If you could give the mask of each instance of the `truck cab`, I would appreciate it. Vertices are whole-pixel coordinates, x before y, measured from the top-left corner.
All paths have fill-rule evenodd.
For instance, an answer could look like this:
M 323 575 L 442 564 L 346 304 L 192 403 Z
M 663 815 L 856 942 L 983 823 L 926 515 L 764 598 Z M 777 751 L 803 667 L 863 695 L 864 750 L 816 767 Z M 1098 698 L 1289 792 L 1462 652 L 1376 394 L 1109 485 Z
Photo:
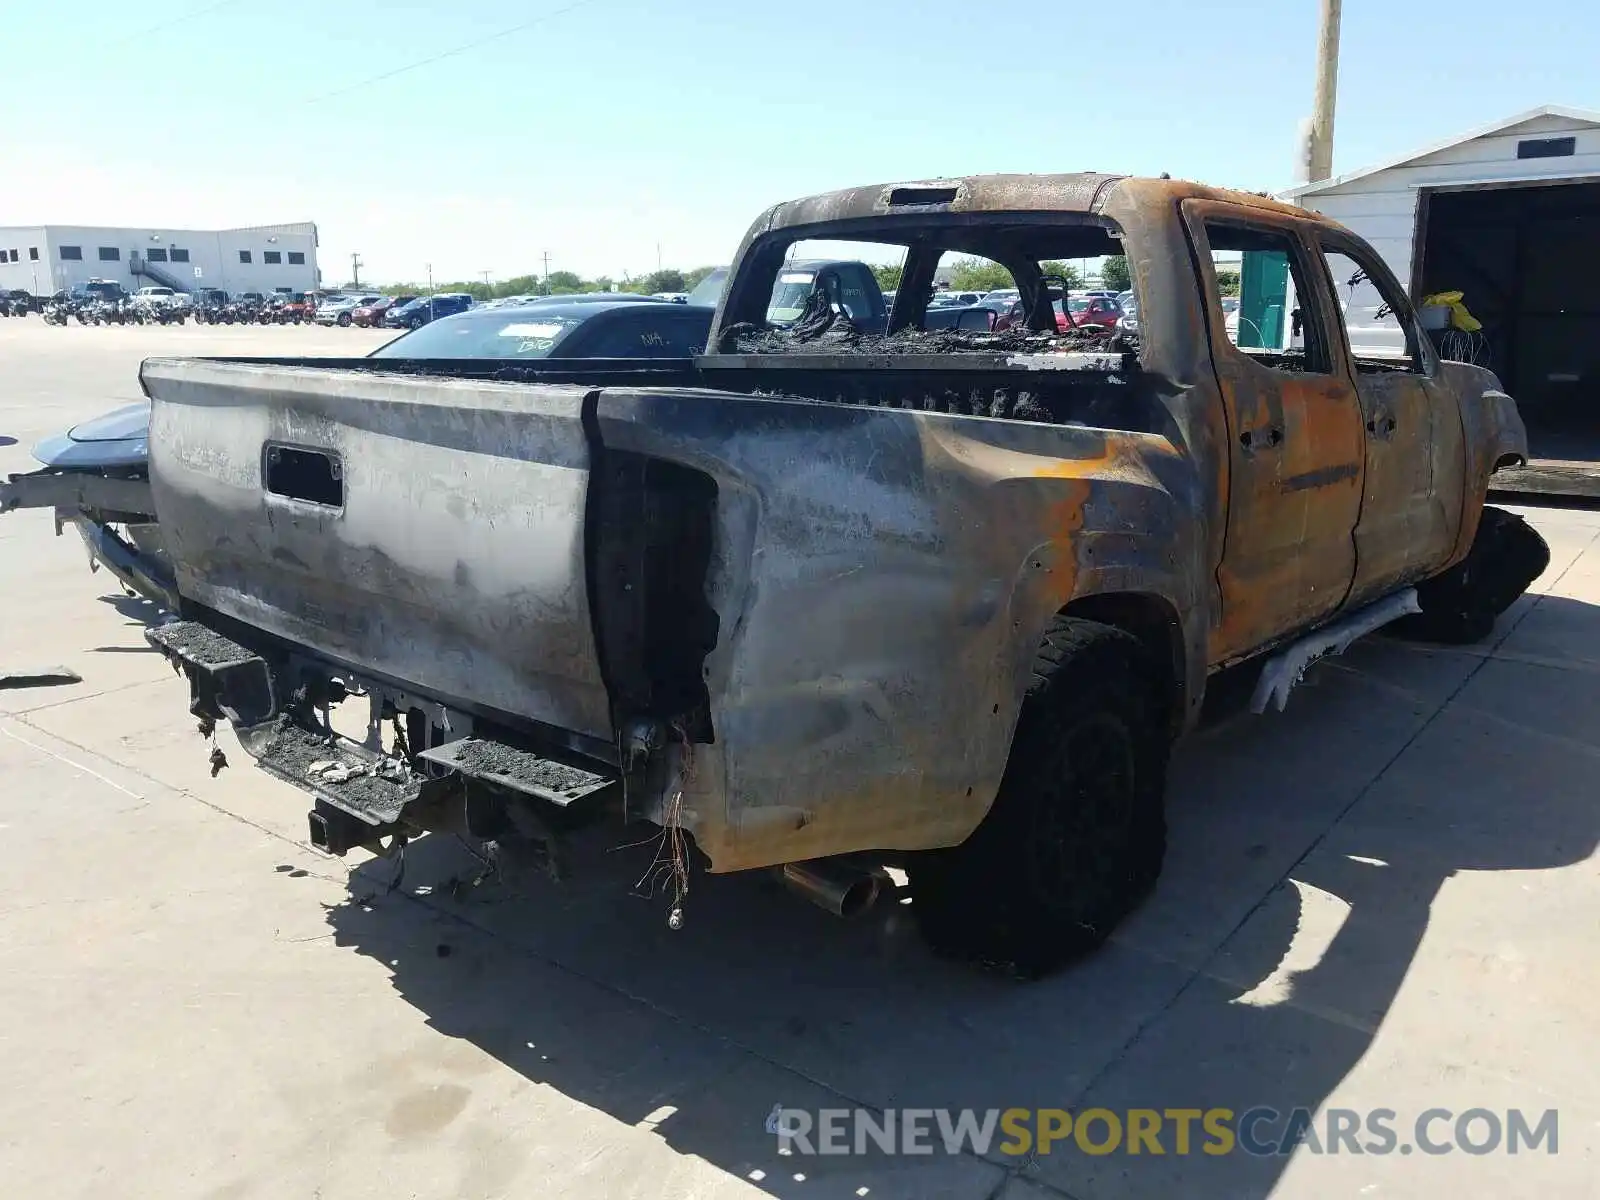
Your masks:
M 72 295 L 77 298 L 115 302 L 119 302 L 129 298 L 129 294 L 122 284 L 115 281 L 95 278 L 76 285 L 72 289 Z

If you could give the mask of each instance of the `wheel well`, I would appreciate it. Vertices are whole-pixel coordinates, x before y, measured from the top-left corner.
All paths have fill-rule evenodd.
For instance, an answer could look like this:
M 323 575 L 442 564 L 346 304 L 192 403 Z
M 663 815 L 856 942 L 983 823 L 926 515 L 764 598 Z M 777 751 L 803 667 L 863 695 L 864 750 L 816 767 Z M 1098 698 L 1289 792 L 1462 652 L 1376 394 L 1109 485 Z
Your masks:
M 1167 672 L 1170 692 L 1170 717 L 1175 732 L 1182 728 L 1185 719 L 1186 653 L 1182 626 L 1175 608 L 1162 597 L 1143 593 L 1108 593 L 1083 597 L 1070 602 L 1062 612 L 1066 615 L 1113 626 L 1133 635 L 1145 646 L 1153 661 Z
M 1523 454 L 1516 452 L 1502 454 L 1495 462 L 1491 470 L 1491 474 L 1505 468 L 1526 465 L 1527 459 Z

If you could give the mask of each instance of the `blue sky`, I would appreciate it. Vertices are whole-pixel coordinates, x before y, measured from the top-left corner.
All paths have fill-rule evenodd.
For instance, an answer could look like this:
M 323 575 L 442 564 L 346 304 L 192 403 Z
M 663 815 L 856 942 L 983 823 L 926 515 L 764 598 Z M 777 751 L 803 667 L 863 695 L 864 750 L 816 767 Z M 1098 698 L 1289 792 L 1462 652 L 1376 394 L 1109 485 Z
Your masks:
M 756 0 L 234 0 L 147 0 L 131 3 L 0 0 L 0 225 L 44 221 L 201 227 L 309 219 L 320 223 L 325 278 L 346 279 L 350 251 L 361 251 L 370 279 L 462 278 L 535 272 L 546 250 L 553 268 L 617 275 L 668 266 L 726 261 L 755 213 L 775 200 L 862 182 L 1003 170 L 1162 173 L 1260 190 L 1291 184 L 1297 124 L 1311 106 L 1317 0 L 1124 0 L 1119 4 L 858 0 L 853 4 L 763 4 Z M 1346 0 L 1334 166 L 1344 172 L 1547 102 L 1600 109 L 1600 23 L 1591 0 L 1543 0 L 1538 6 L 1459 0 L 1452 5 Z M 531 20 L 539 24 L 452 57 L 375 80 L 427 57 Z

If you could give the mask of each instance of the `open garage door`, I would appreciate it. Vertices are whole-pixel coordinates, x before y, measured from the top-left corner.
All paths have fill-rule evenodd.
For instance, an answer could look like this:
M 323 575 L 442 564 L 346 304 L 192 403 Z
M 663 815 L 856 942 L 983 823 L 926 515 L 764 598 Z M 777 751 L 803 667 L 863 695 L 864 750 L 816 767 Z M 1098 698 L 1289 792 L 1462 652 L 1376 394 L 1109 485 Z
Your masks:
M 1534 459 L 1588 464 L 1600 483 L 1600 182 L 1561 183 L 1427 190 L 1421 199 L 1417 296 L 1459 289 L 1470 312 L 1484 324 L 1481 339 L 1456 338 L 1442 347 L 1453 357 L 1472 357 L 1492 367 L 1516 399 L 1528 425 Z

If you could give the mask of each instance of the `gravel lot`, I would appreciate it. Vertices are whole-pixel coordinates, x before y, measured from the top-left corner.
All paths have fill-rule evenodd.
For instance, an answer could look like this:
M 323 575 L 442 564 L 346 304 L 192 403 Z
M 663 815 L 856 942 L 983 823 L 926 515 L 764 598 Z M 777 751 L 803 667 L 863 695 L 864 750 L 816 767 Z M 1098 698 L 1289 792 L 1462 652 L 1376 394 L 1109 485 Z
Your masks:
M 1440 651 L 1378 638 L 1317 669 L 1283 715 L 1222 718 L 1180 748 L 1171 790 L 1172 850 L 1160 891 L 1100 955 L 1032 987 L 981 978 L 928 958 L 898 902 L 846 926 L 789 897 L 764 877 L 696 878 L 681 933 L 666 929 L 666 903 L 629 895 L 653 853 L 604 831 L 575 847 L 575 880 L 471 884 L 477 865 L 456 842 L 419 841 L 394 892 L 391 863 L 327 860 L 304 846 L 306 797 L 266 777 L 224 736 L 233 767 L 212 780 L 181 681 L 142 642 L 149 611 L 86 570 L 81 546 L 39 512 L 0 517 L 0 669 L 66 664 L 83 683 L 0 695 L 0 1177 L 13 1197 L 586 1197 L 985 1198 L 1594 1196 L 1600 1133 L 1600 953 L 1600 795 L 1600 513 L 1541 509 L 1530 515 L 1554 548 L 1552 568 L 1480 649 Z M 791 1107 L 1305 1108 L 1396 1111 L 1401 1143 L 1425 1109 L 1559 1111 L 1559 1152 L 1230 1155 L 1089 1155 L 1068 1140 L 1037 1156 L 781 1157 L 763 1122 L 778 1103 Z M 46 328 L 36 318 L 0 321 L 0 471 L 27 470 L 34 440 L 139 395 L 135 368 L 149 354 L 366 353 L 384 334 L 304 328 Z

